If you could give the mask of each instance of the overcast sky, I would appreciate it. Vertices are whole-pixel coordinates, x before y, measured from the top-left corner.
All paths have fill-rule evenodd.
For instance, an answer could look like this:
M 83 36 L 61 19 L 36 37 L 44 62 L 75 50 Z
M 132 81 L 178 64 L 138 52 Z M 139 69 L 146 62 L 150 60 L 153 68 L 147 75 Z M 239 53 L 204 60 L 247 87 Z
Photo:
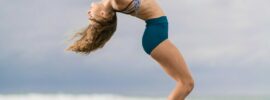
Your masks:
M 13 93 L 111 93 L 131 95 L 167 96 L 174 87 L 175 83 L 150 56 L 145 53 L 141 44 L 143 32 L 145 27 L 145 22 L 136 18 L 122 14 L 118 14 L 118 27 L 116 32 L 109 42 L 103 48 L 87 56 L 83 56 L 69 52 L 63 51 L 68 45 L 67 40 L 73 33 L 88 25 L 87 13 L 91 0 L 19 0 L 15 1 L 9 0 L 0 0 L 0 94 Z M 269 77 L 270 64 L 269 60 L 270 56 L 270 28 L 270 13 L 269 0 L 168 0 L 157 0 L 163 9 L 168 17 L 169 23 L 169 38 L 179 49 L 183 55 L 192 73 L 196 83 L 192 95 L 225 95 L 242 94 L 247 95 L 270 94 L 270 81 Z

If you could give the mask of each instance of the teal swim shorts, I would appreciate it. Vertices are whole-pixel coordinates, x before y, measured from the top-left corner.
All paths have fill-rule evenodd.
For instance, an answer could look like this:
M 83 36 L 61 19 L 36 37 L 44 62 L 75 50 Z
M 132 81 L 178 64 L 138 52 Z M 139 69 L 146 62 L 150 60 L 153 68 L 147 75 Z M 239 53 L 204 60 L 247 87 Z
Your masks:
M 168 21 L 166 16 L 161 16 L 161 17 L 149 19 L 144 21 L 146 22 L 146 28 L 143 35 L 142 41 L 142 45 L 145 52 L 149 55 L 151 54 L 152 50 L 156 47 L 162 42 L 167 39 L 168 39 Z

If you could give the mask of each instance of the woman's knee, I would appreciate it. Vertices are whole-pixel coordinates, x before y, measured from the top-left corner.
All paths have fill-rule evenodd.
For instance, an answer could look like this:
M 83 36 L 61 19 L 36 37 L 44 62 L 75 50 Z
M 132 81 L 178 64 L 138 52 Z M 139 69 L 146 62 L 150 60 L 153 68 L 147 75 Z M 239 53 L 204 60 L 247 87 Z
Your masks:
M 195 81 L 191 78 L 192 79 L 179 80 L 178 79 L 177 84 L 179 84 L 183 86 L 183 88 L 184 86 L 187 91 L 188 92 L 192 91 L 194 87 L 195 83 Z

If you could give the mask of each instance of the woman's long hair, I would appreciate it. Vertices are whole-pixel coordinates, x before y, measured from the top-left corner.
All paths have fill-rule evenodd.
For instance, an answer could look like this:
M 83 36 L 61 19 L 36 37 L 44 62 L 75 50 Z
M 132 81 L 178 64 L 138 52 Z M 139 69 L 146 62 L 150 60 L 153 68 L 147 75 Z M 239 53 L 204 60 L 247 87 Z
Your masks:
M 105 44 L 112 36 L 116 30 L 117 24 L 117 17 L 115 11 L 111 18 L 93 18 L 89 19 L 92 23 L 89 24 L 87 28 L 83 29 L 83 31 L 75 34 L 72 39 L 79 36 L 82 37 L 73 44 L 66 49 L 67 51 L 71 51 L 82 54 L 88 54 L 98 49 L 103 47 Z

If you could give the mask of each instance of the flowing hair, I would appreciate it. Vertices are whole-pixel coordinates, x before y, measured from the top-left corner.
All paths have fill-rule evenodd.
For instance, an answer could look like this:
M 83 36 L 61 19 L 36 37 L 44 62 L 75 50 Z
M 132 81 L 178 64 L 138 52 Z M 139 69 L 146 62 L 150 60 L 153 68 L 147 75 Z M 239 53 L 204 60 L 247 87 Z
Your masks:
M 109 18 L 105 18 L 101 17 L 97 18 L 93 18 L 89 19 L 92 23 L 89 24 L 87 28 L 83 29 L 83 31 L 75 33 L 75 35 L 71 38 L 73 39 L 79 36 L 80 38 L 79 40 L 75 41 L 75 43 L 70 46 L 65 50 L 70 51 L 72 51 L 76 53 L 85 54 L 89 54 L 94 51 L 100 48 L 103 48 L 107 41 L 110 40 L 110 39 L 116 30 L 117 24 L 117 17 L 115 12 L 113 12 L 114 14 Z

